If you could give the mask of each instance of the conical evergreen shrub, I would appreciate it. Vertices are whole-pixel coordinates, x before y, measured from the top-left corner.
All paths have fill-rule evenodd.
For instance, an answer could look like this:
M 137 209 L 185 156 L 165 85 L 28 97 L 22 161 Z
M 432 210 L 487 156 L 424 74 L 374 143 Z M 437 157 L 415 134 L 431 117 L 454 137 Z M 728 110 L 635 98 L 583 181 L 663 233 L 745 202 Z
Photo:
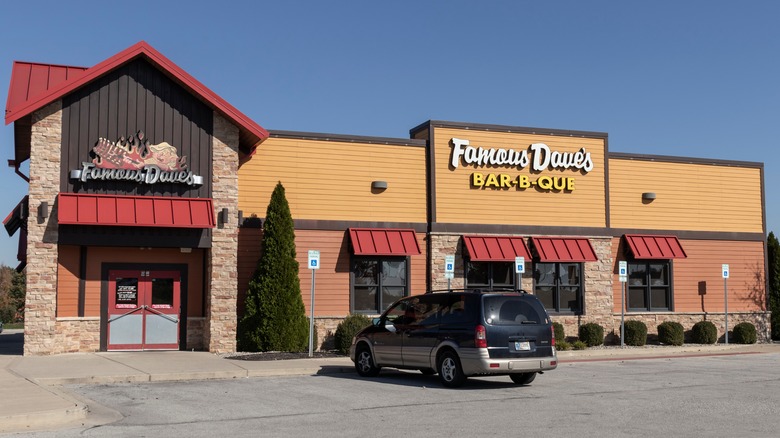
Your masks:
M 290 352 L 308 350 L 308 340 L 309 324 L 301 294 L 300 281 L 298 276 L 299 266 L 296 257 L 294 225 L 283 185 L 279 182 L 275 188 L 268 206 L 262 235 L 262 253 L 253 277 L 250 281 L 246 299 L 245 313 L 238 325 L 238 350 L 243 351 L 283 351 Z

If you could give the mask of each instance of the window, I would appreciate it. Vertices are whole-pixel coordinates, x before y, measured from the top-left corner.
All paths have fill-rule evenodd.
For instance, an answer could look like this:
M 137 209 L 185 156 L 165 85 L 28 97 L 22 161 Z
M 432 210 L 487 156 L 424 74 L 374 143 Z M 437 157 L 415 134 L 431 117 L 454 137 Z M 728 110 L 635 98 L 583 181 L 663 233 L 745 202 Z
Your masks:
M 475 288 L 491 290 L 496 289 L 514 289 L 515 285 L 515 281 L 514 266 L 512 262 L 467 262 L 466 283 L 466 288 Z
M 403 297 L 409 295 L 409 291 L 407 271 L 407 258 L 361 258 L 352 259 L 352 308 L 354 312 L 374 314 L 383 312 L 390 304 Z
M 635 311 L 671 310 L 671 288 L 670 261 L 644 261 L 642 262 L 628 262 L 628 309 Z
M 535 294 L 544 305 L 547 311 L 565 313 L 582 313 L 582 263 L 550 263 L 536 262 L 534 266 Z

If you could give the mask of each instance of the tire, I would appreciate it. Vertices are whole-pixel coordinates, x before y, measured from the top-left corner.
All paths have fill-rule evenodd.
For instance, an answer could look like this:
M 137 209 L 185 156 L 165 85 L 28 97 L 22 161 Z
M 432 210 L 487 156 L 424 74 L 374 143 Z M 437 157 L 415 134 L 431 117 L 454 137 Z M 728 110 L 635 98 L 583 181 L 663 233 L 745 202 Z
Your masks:
M 356 353 L 355 368 L 358 374 L 363 377 L 374 377 L 378 375 L 381 369 L 381 367 L 376 366 L 371 351 L 367 346 L 364 345 L 359 347 Z
M 527 385 L 534 381 L 538 373 L 534 372 L 529 372 L 531 373 L 511 374 L 510 373 L 510 377 L 513 382 L 519 385 Z
M 431 368 L 425 368 L 420 370 L 422 374 L 428 376 L 436 374 L 436 370 L 435 370 Z
M 438 371 L 441 382 L 446 387 L 453 388 L 460 387 L 465 382 L 466 378 L 457 354 L 452 351 L 446 351 L 439 357 L 438 364 Z

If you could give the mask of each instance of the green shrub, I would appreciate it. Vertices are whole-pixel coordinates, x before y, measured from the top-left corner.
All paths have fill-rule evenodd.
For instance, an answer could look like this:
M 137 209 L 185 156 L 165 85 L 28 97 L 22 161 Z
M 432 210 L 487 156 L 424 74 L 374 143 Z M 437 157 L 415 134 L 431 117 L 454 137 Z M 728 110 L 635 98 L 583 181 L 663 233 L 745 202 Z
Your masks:
M 604 341 L 604 331 L 603 327 L 596 323 L 587 323 L 580 326 L 579 331 L 579 340 L 583 342 L 590 347 L 595 346 L 602 345 Z
M 757 337 L 756 330 L 755 326 L 751 323 L 747 322 L 743 322 L 736 325 L 733 330 L 733 334 L 734 342 L 740 344 L 753 344 L 757 342 Z
M 684 328 L 680 323 L 669 321 L 661 323 L 657 328 L 658 332 L 658 338 L 660 343 L 665 344 L 679 346 L 683 345 L 684 341 Z
M 309 336 L 309 323 L 302 298 L 299 277 L 299 264 L 296 258 L 295 236 L 294 223 L 284 189 L 280 181 L 273 191 L 267 208 L 262 237 L 262 252 L 254 274 L 249 283 L 243 317 L 238 322 L 237 334 L 238 350 L 247 352 L 264 351 L 275 351 L 296 352 L 308 350 Z
M 562 324 L 558 322 L 553 322 L 554 334 L 555 339 L 556 343 L 557 344 L 563 341 L 565 341 L 565 332 L 564 328 Z
M 717 340 L 717 328 L 712 322 L 708 321 L 700 321 L 693 326 L 691 331 L 692 339 L 692 343 L 705 344 L 714 344 Z
M 575 350 L 585 350 L 588 346 L 585 342 L 578 340 L 573 343 L 572 344 L 572 348 Z
M 349 351 L 353 337 L 359 331 L 366 327 L 371 325 L 371 319 L 364 315 L 358 314 L 351 314 L 338 324 L 334 337 L 335 348 L 341 353 L 345 355 L 349 354 Z
M 647 337 L 647 327 L 644 322 L 636 320 L 630 320 L 625 322 L 625 344 L 632 346 L 642 346 L 646 345 Z
M 571 349 L 572 345 L 568 342 L 564 340 L 560 341 L 556 341 L 556 349 L 560 351 L 566 351 Z

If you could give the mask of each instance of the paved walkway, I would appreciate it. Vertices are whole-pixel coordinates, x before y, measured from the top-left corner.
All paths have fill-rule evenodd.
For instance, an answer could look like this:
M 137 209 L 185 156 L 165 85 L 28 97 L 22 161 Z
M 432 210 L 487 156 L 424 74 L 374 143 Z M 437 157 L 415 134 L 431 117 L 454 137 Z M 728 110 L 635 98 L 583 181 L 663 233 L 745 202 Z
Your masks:
M 279 361 L 253 361 L 231 360 L 206 352 L 120 352 L 84 353 L 27 357 L 5 354 L 0 355 L 0 432 L 10 432 L 51 429 L 100 421 L 104 423 L 120 419 L 122 415 L 93 406 L 62 389 L 61 385 L 74 384 L 91 384 L 243 378 L 353 372 L 352 362 L 347 358 L 303 359 Z M 730 345 L 632 348 L 609 348 L 559 352 L 560 363 L 605 360 L 633 360 L 646 358 L 703 356 L 733 354 L 780 353 L 780 344 L 762 344 L 758 345 Z

